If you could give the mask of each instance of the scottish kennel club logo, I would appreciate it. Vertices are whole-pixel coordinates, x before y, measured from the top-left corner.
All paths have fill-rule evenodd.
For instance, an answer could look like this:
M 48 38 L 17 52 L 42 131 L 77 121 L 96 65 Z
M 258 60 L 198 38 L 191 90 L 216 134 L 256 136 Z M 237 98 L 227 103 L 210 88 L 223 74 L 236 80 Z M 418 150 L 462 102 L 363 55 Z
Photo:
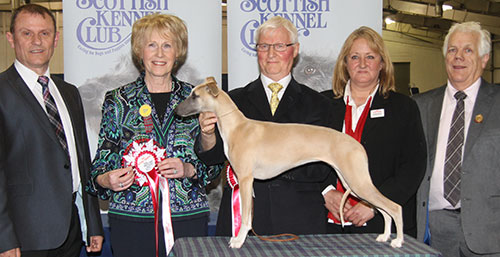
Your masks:
M 92 15 L 85 17 L 79 21 L 76 31 L 76 36 L 79 43 L 78 49 L 89 55 L 106 55 L 117 51 L 130 42 L 131 30 L 133 23 L 144 16 L 157 12 L 162 12 L 168 9 L 168 0 L 76 0 L 76 6 L 78 10 L 87 11 L 92 10 Z
M 239 7 L 241 11 L 249 13 L 254 13 L 258 14 L 258 18 L 249 20 L 241 27 L 240 38 L 243 46 L 241 51 L 250 56 L 256 56 L 255 45 L 255 33 L 259 25 L 271 18 L 275 16 L 281 16 L 291 21 L 298 29 L 299 36 L 309 36 L 312 29 L 326 29 L 328 24 L 323 16 L 324 13 L 330 12 L 330 0 L 243 0 Z

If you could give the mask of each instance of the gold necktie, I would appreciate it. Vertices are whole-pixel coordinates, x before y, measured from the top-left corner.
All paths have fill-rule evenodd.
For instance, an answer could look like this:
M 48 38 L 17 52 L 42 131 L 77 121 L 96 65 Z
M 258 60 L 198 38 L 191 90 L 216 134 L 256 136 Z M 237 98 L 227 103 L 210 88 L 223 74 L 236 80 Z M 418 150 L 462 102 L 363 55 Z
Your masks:
M 278 93 L 283 87 L 281 84 L 277 83 L 272 83 L 267 86 L 270 88 L 272 92 L 270 103 L 271 111 L 271 112 L 273 116 L 279 104 Z

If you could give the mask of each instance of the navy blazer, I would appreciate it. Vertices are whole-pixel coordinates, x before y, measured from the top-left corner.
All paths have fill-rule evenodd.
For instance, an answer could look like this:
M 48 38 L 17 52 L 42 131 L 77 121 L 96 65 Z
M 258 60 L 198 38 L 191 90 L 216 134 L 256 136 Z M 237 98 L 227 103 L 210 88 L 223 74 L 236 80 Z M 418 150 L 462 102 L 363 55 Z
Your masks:
M 333 169 L 325 163 L 312 163 L 297 167 L 269 180 L 254 180 L 254 194 L 255 192 L 253 227 L 257 234 L 275 234 L 284 233 L 307 234 L 317 234 L 326 232 L 327 212 L 321 192 L 332 181 Z M 283 123 L 303 123 L 331 127 L 331 104 L 329 100 L 310 88 L 292 79 L 285 91 L 274 116 L 271 113 L 269 103 L 260 78 L 244 87 L 232 90 L 229 94 L 238 107 L 247 118 L 256 120 Z M 231 236 L 231 193 L 227 186 L 222 198 L 217 225 L 217 235 Z M 206 152 L 197 152 L 200 158 L 207 163 L 224 161 L 223 144 L 218 136 L 217 144 L 213 149 Z M 194 148 L 199 150 L 199 146 Z
M 22 251 L 51 249 L 59 247 L 65 240 L 69 231 L 72 208 L 72 178 L 69 159 L 59 143 L 52 127 L 45 112 L 13 66 L 0 74 L 0 252 L 19 247 Z M 89 177 L 90 157 L 82 103 L 77 88 L 56 77 L 52 77 L 65 102 L 71 118 L 78 155 L 78 159 L 82 191 Z M 102 226 L 97 198 L 84 193 L 83 200 L 89 236 L 98 235 L 103 235 Z
M 482 80 L 475 103 L 464 147 L 464 152 L 462 166 L 461 191 L 461 217 L 462 227 L 467 245 L 472 251 L 481 254 L 500 253 L 500 223 L 498 218 L 500 213 L 500 157 L 500 87 Z M 446 85 L 416 96 L 415 99 L 420 108 L 427 141 L 429 155 L 426 174 L 418 193 L 418 238 L 423 241 L 427 216 L 427 206 L 430 187 L 430 179 L 433 169 L 440 118 Z M 482 115 L 482 120 L 475 120 L 476 115 Z
M 391 91 L 388 98 L 384 98 L 377 92 L 372 102 L 370 110 L 384 110 L 384 117 L 372 117 L 369 113 L 362 133 L 361 142 L 367 152 L 370 173 L 373 183 L 383 195 L 402 206 L 403 212 L 404 233 L 416 237 L 416 192 L 425 172 L 426 156 L 426 144 L 418 107 L 410 97 Z M 342 132 L 346 108 L 343 98 L 334 98 L 333 91 L 329 90 L 321 93 L 334 101 L 333 111 L 334 128 Z M 367 225 L 367 232 L 383 233 L 383 218 L 379 212 Z M 395 231 L 394 223 L 392 231 Z

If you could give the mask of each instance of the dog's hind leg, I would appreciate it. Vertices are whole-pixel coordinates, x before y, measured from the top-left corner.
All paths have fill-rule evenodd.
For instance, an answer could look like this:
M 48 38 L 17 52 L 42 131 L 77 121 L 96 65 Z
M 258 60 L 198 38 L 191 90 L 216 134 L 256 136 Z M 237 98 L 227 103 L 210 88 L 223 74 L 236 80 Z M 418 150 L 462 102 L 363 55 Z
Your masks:
M 402 209 L 399 205 L 399 211 L 397 212 L 393 218 L 396 226 L 397 235 L 396 238 L 391 241 L 391 246 L 394 247 L 401 247 L 404 241 L 403 223 L 402 216 Z
M 378 236 L 376 240 L 380 242 L 386 242 L 390 237 L 391 231 L 391 227 L 392 219 L 394 219 L 397 234 L 396 239 L 391 241 L 391 247 L 401 247 L 403 242 L 403 237 L 402 210 L 401 206 L 395 203 L 381 194 L 374 186 L 373 188 L 373 193 L 369 194 L 362 198 L 377 208 L 378 211 L 383 215 L 384 221 L 384 232 Z
M 252 197 L 253 181 L 253 177 L 250 171 L 249 173 L 250 175 L 242 178 L 238 178 L 240 187 L 240 194 L 242 209 L 241 215 L 242 221 L 240 229 L 236 237 L 232 237 L 229 243 L 231 248 L 240 248 L 243 244 L 246 238 L 249 231 L 252 227 L 252 203 L 253 199 Z
M 384 219 L 384 232 L 378 236 L 377 235 L 376 241 L 381 242 L 386 242 L 390 237 L 391 231 L 391 227 L 392 221 L 391 217 L 384 209 L 378 208 L 377 209 L 382 215 Z

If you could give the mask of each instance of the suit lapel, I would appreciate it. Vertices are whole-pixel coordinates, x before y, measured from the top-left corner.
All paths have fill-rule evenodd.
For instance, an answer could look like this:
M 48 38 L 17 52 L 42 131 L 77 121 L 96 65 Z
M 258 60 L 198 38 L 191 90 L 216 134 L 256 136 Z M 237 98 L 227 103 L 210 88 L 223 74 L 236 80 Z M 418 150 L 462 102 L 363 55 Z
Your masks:
M 492 95 L 492 85 L 482 80 L 475 103 L 473 110 L 472 116 L 469 124 L 469 128 L 468 133 L 466 137 L 464 156 L 471 156 L 470 152 L 482 131 L 483 125 L 489 117 L 489 114 L 494 103 L 494 99 Z M 486 120 L 480 123 L 475 123 L 475 117 L 479 114 L 483 116 Z
M 374 96 L 370 109 L 370 111 L 366 120 L 363 130 L 362 136 L 362 140 L 365 140 L 372 133 L 376 133 L 378 132 L 374 130 L 378 125 L 382 123 L 383 119 L 385 119 L 388 114 L 387 111 L 387 100 L 385 99 L 377 92 Z M 371 110 L 380 110 L 380 109 L 384 110 L 384 116 L 382 117 L 371 118 Z
M 301 89 L 298 85 L 296 81 L 292 78 L 284 93 L 282 98 L 279 103 L 278 107 L 272 120 L 278 121 L 289 122 L 288 120 L 294 120 L 289 118 L 287 120 L 286 115 L 293 113 L 297 113 L 297 112 L 289 110 L 295 107 L 301 94 Z
M 343 98 L 337 98 L 339 99 L 334 99 L 334 103 L 333 110 L 339 110 L 333 112 L 333 121 L 332 121 L 334 128 L 335 129 L 341 132 L 342 132 L 344 122 L 346 107 Z
M 46 132 L 47 136 L 51 138 L 55 142 L 60 145 L 53 128 L 48 118 L 46 113 L 40 104 L 19 74 L 13 64 L 9 69 L 9 75 L 12 86 L 19 94 L 23 100 L 26 105 L 31 109 L 34 117 L 40 124 L 41 129 Z
M 261 115 L 262 118 L 263 116 L 263 120 L 272 120 L 273 118 L 271 112 L 269 103 L 260 78 L 250 85 L 248 92 L 248 98 L 250 102 L 254 107 Z M 279 105 L 277 111 L 277 113 L 279 109 Z
M 429 161 L 434 167 L 434 160 L 436 149 L 437 139 L 442 108 L 444 95 L 446 86 L 443 87 L 436 91 L 434 95 L 431 97 L 430 101 L 427 106 L 426 112 L 427 118 L 427 129 L 426 127 L 427 135 L 427 142 L 428 146 L 430 146 L 428 155 L 429 157 Z
M 55 79 L 51 77 L 52 80 L 56 86 L 61 96 L 68 111 L 72 127 L 74 137 L 75 135 L 76 137 L 76 129 L 75 122 L 77 119 L 73 116 L 77 113 L 76 112 L 72 110 L 78 109 L 75 107 L 76 102 L 75 101 L 71 99 L 69 88 L 65 86 L 63 81 L 61 81 L 57 78 L 55 78 Z M 60 144 L 53 130 L 52 126 L 49 121 L 49 126 L 52 132 L 50 134 L 54 136 L 52 138 L 56 140 L 57 143 L 60 147 Z M 68 137 L 68 133 L 66 128 L 65 132 L 65 136 Z M 61 112 L 60 107 L 58 107 L 59 111 L 60 114 Z M 61 150 L 65 151 L 64 150 L 61 145 Z M 47 117 L 47 114 L 44 115 Z M 75 139 L 75 143 L 76 145 L 76 141 Z

